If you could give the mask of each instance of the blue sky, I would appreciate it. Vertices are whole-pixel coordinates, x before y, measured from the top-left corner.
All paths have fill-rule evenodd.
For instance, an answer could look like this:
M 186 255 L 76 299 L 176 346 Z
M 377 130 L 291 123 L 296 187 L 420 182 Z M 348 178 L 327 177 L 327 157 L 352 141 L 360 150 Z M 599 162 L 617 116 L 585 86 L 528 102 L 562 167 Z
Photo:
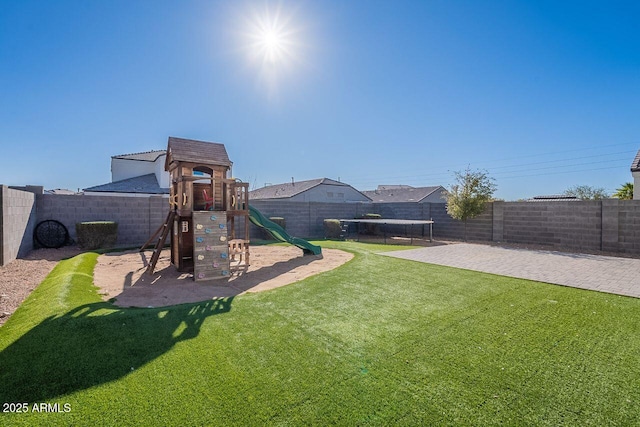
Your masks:
M 203 1 L 0 1 L 0 184 L 77 189 L 110 182 L 110 156 L 165 148 L 169 135 L 224 143 L 234 164 L 234 175 L 254 186 L 323 177 L 343 180 L 364 191 L 380 184 L 451 185 L 455 170 L 483 168 L 496 179 L 498 197 L 510 200 L 560 192 L 579 183 L 613 190 L 631 179 L 629 167 L 640 145 L 640 11 L 639 2 L 539 1 L 346 1 L 279 2 Z M 262 62 L 257 26 L 274 24 L 280 45 L 275 59 Z

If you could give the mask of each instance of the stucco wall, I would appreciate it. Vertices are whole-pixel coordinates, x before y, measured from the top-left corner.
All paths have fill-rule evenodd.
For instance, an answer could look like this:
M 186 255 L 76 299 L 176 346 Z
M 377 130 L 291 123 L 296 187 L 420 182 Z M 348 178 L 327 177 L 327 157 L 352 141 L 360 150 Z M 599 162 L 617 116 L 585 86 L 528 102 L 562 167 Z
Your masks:
M 112 182 L 120 181 L 126 179 L 145 175 L 153 173 L 156 177 L 158 183 L 161 188 L 169 188 L 170 184 L 170 177 L 168 172 L 164 170 L 166 155 L 160 155 L 154 162 L 139 160 L 112 158 L 111 161 L 111 166 Z
M 442 192 L 447 190 L 443 187 L 441 190 L 437 190 L 422 200 L 422 203 L 444 203 L 447 201 L 442 193 Z
M 304 192 L 290 198 L 289 201 L 294 202 L 326 202 L 331 203 L 356 202 L 368 202 L 369 200 L 362 194 L 351 187 L 327 184 L 321 184 Z
M 153 162 L 138 160 L 132 160 L 112 158 L 111 163 L 112 182 L 119 181 L 156 172 L 155 165 Z
M 154 170 L 158 183 L 161 188 L 170 188 L 170 175 L 168 171 L 165 171 L 165 167 L 166 155 L 160 155 L 154 163 Z

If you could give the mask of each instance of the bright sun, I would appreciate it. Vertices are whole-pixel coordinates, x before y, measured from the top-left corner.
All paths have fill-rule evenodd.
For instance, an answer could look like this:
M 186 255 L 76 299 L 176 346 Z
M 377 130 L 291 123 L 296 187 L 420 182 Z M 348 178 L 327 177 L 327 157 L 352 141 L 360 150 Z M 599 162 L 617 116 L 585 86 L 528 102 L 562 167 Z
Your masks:
M 284 54 L 285 44 L 280 34 L 274 31 L 266 31 L 262 36 L 262 41 L 263 46 L 260 48 L 263 52 L 265 59 L 270 62 L 275 62 L 281 58 Z
M 259 5 L 254 4 L 244 8 L 237 9 L 237 18 L 228 21 L 235 24 L 233 31 L 237 35 L 238 49 L 246 61 L 246 69 L 255 79 L 255 83 L 271 100 L 275 100 L 289 88 L 296 84 L 301 78 L 310 75 L 301 71 L 308 70 L 312 51 L 311 35 L 310 26 L 299 3 L 285 0 L 265 0 Z
M 255 12 L 249 17 L 245 35 L 247 42 L 248 53 L 254 61 L 258 61 L 263 68 L 280 68 L 290 66 L 296 55 L 297 46 L 299 43 L 299 31 L 292 24 L 292 15 L 286 15 L 282 9 L 282 4 L 274 10 L 267 8 L 263 11 L 259 13 Z

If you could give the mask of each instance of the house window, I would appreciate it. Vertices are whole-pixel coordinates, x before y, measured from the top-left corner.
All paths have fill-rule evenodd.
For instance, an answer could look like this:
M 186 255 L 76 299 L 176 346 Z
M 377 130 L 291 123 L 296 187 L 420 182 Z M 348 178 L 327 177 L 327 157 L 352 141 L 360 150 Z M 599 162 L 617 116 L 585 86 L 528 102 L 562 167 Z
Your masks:
M 327 192 L 327 197 L 329 198 L 333 198 L 334 194 L 333 192 Z

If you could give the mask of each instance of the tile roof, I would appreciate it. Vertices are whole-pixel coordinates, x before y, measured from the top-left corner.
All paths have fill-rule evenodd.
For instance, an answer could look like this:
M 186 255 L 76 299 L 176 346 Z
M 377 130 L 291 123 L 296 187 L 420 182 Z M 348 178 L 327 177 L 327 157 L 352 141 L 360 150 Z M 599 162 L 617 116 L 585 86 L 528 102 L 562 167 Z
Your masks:
M 130 154 L 125 154 L 113 156 L 111 158 L 118 159 L 136 160 L 143 161 L 148 161 L 153 162 L 157 160 L 161 156 L 166 154 L 166 150 L 154 150 L 150 151 Z
M 91 192 L 103 192 L 126 193 L 160 194 L 169 194 L 169 189 L 160 187 L 154 173 L 144 175 L 123 180 L 101 185 L 91 187 L 83 189 L 84 191 Z
M 223 144 L 210 142 L 172 137 L 168 138 L 167 158 L 165 164 L 165 170 L 169 170 L 169 165 L 175 161 L 217 165 L 231 167 L 232 163 L 229 159 L 225 146 Z
M 440 186 L 417 187 L 395 185 L 391 186 L 379 186 L 377 190 L 362 191 L 362 193 L 371 198 L 373 202 L 419 202 L 430 195 L 437 191 L 445 191 L 444 187 Z
M 274 199 L 289 198 L 322 184 L 327 184 L 337 186 L 351 187 L 350 185 L 341 182 L 326 178 L 320 178 L 309 180 L 292 182 L 273 185 L 268 186 L 250 191 L 249 195 L 250 199 Z
M 631 166 L 631 172 L 636 172 L 640 171 L 640 150 L 639 150 L 634 159 Z

